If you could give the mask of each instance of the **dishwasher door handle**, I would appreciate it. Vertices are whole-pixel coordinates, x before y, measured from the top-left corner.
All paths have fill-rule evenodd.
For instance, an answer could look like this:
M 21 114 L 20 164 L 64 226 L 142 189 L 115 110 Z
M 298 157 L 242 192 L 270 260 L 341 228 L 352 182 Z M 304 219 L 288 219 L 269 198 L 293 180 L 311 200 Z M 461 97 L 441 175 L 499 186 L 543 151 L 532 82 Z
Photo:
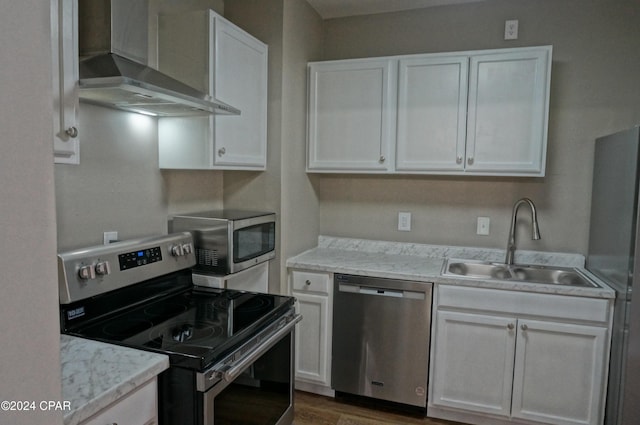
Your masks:
M 402 298 L 404 297 L 403 291 L 397 291 L 388 289 L 378 288 L 364 287 L 360 287 L 359 294 L 370 295 L 385 296 L 389 297 Z
M 339 285 L 339 291 L 342 292 L 367 295 L 382 296 L 397 298 L 425 299 L 425 293 L 423 292 L 397 290 L 388 288 L 364 286 L 341 283 Z

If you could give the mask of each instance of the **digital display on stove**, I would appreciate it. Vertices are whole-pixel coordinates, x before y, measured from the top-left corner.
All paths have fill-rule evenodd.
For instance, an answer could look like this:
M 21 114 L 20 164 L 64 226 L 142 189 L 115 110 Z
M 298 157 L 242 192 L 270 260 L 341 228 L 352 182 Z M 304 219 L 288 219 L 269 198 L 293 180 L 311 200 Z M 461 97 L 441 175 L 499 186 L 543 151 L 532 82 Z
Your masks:
M 159 246 L 135 251 L 117 255 L 119 259 L 120 270 L 126 270 L 157 262 L 162 260 L 161 248 Z

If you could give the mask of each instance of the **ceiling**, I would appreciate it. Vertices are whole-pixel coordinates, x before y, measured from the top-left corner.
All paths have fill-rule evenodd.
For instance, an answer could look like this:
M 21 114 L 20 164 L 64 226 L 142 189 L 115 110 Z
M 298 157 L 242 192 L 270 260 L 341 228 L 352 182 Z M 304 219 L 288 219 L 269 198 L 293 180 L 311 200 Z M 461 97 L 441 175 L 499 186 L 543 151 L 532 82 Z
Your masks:
M 310 5 L 325 19 L 349 16 L 382 13 L 399 11 L 437 6 L 476 2 L 485 0 L 307 0 Z

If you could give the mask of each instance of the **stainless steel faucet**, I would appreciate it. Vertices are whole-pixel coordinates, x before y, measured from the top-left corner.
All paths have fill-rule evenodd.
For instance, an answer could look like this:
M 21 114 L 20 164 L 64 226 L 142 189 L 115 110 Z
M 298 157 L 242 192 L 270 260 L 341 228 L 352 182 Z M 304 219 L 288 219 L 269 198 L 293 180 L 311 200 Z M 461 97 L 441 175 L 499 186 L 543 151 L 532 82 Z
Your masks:
M 516 240 L 515 242 L 517 214 L 518 210 L 521 205 L 526 204 L 530 207 L 532 219 L 532 240 L 537 240 L 541 239 L 538 222 L 537 221 L 537 214 L 535 205 L 529 198 L 524 198 L 517 200 L 513 207 L 509 236 L 507 246 L 505 263 L 512 266 L 514 259 L 514 255 L 516 248 Z

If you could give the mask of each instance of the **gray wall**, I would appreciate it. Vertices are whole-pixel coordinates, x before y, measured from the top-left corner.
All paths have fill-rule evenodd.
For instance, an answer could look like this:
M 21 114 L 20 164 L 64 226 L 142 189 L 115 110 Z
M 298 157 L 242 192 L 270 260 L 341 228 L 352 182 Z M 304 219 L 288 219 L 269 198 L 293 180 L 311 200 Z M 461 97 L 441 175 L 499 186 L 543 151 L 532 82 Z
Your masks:
M 120 240 L 167 232 L 167 218 L 171 214 L 223 208 L 223 171 L 163 170 L 158 169 L 157 119 L 88 104 L 81 103 L 79 112 L 80 162 L 79 166 L 55 165 L 55 180 L 58 240 L 59 251 L 96 244 L 102 244 L 104 231 L 118 231 Z M 224 10 L 222 0 L 150 0 L 151 13 L 169 13 L 210 8 L 220 13 Z
M 280 219 L 279 254 L 272 268 L 272 290 L 285 283 L 282 264 L 288 257 L 314 245 L 318 234 L 430 243 L 498 247 L 505 245 L 511 207 L 516 198 L 529 195 L 539 207 L 542 241 L 532 242 L 521 236 L 521 247 L 544 250 L 586 252 L 593 138 L 640 122 L 640 84 L 637 77 L 640 66 L 640 26 L 635 24 L 639 6 L 636 1 L 564 0 L 541 0 L 530 2 L 495 0 L 407 12 L 321 21 L 304 0 L 226 0 L 224 7 L 226 17 L 270 45 L 267 172 L 174 171 L 157 169 L 157 147 L 153 125 L 143 133 L 130 121 L 129 114 L 82 104 L 80 114 L 81 166 L 58 165 L 55 170 L 59 249 L 101 243 L 103 231 L 118 230 L 121 239 L 165 231 L 168 214 L 223 207 L 276 210 Z M 554 54 L 547 176 L 541 179 L 438 177 L 324 176 L 304 174 L 306 82 L 304 64 L 309 60 L 535 45 L 553 44 Z M 508 42 L 501 39 L 505 19 L 520 19 L 520 40 Z M 414 232 L 396 231 L 397 211 L 412 211 Z M 475 236 L 476 216 L 491 217 L 491 236 Z M 172 0 L 161 0 L 160 5 L 170 11 L 179 4 Z M 211 6 L 221 12 L 220 0 L 211 0 Z
M 599 0 L 542 0 L 532 1 L 488 0 L 472 4 L 438 7 L 406 12 L 336 19 L 325 21 L 324 60 L 402 54 L 513 47 L 550 44 L 554 46 L 551 92 L 547 172 L 545 178 L 386 177 L 337 175 L 320 177 L 316 187 L 320 198 L 320 233 L 331 235 L 440 244 L 505 247 L 513 202 L 524 195 L 532 198 L 538 207 L 542 241 L 529 241 L 522 228 L 521 246 L 530 249 L 586 253 L 587 247 L 594 138 L 640 123 L 640 24 L 640 3 L 636 0 L 603 1 Z M 520 38 L 515 41 L 503 41 L 505 19 L 519 19 Z M 413 232 L 397 232 L 397 211 L 411 211 L 413 215 Z M 476 236 L 476 220 L 477 216 L 490 216 L 492 233 L 488 236 Z
M 224 207 L 230 208 L 271 211 L 277 213 L 276 258 L 270 263 L 269 291 L 278 291 L 280 286 L 281 236 L 280 230 L 283 225 L 281 218 L 281 198 L 282 192 L 280 184 L 281 168 L 282 129 L 281 124 L 282 118 L 283 16 L 283 0 L 225 0 L 225 17 L 269 46 L 268 69 L 267 164 L 266 172 L 247 172 L 229 171 L 224 173 Z
M 284 260 L 316 245 L 319 232 L 319 200 L 312 183 L 317 176 L 305 174 L 306 152 L 306 105 L 307 81 L 306 63 L 321 58 L 322 48 L 322 20 L 305 0 L 286 0 L 285 5 L 284 31 L 283 102 L 283 128 L 282 173 L 281 181 L 282 191 L 282 221 L 287 225 L 282 227 L 282 256 Z M 285 260 L 281 263 L 282 277 L 286 276 Z
M 316 245 L 319 225 L 317 196 L 304 169 L 305 157 L 306 101 L 306 62 L 321 58 L 322 21 L 305 0 L 225 0 L 225 17 L 269 45 L 268 144 L 267 171 L 260 173 L 224 172 L 224 205 L 228 208 L 250 208 L 274 211 L 278 214 L 277 258 L 270 265 L 270 290 L 287 292 L 285 264 L 286 258 Z
M 60 375 L 57 273 L 55 256 L 56 242 L 53 177 L 52 93 L 50 3 L 37 0 L 26 0 L 18 2 L 0 2 L 0 28 L 1 48 L 0 97 L 2 101 L 0 119 L 0 238 L 0 317 L 3 343 L 0 352 L 0 368 L 2 372 L 0 383 L 0 400 L 61 401 Z M 28 412 L 12 412 L 0 411 L 0 423 L 16 425 L 62 424 L 62 413 L 37 410 Z
M 104 231 L 118 231 L 120 240 L 167 232 L 168 214 L 222 208 L 222 171 L 191 171 L 159 170 L 158 165 L 157 119 L 137 114 L 81 103 L 79 116 L 80 152 L 80 166 L 56 165 L 55 169 L 58 246 L 60 251 L 102 243 Z

